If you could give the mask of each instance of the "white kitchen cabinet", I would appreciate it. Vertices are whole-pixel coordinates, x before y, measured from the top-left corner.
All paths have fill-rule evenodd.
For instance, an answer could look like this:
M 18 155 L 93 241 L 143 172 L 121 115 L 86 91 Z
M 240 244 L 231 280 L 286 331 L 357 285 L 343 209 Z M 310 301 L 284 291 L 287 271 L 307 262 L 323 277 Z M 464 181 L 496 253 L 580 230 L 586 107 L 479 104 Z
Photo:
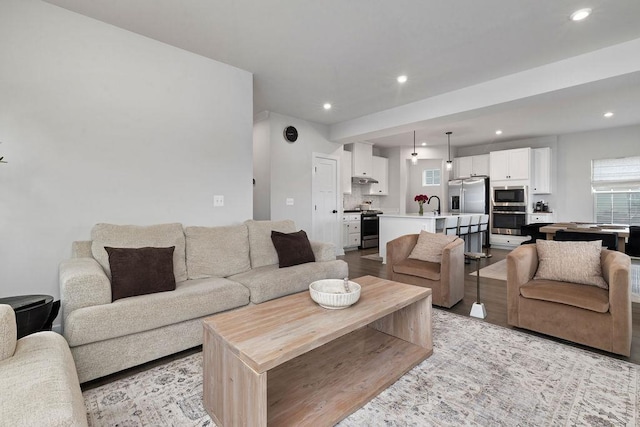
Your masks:
M 490 177 L 492 181 L 519 180 L 530 180 L 530 148 L 522 148 L 518 149 L 506 150 L 490 152 Z
M 541 148 L 532 149 L 533 165 L 531 188 L 533 194 L 551 194 L 551 147 L 545 147 Z
M 501 248 L 506 248 L 510 249 L 514 248 L 518 246 L 523 242 L 530 238 L 527 236 L 505 235 L 499 234 L 491 234 L 490 242 L 492 247 Z
M 383 157 L 373 156 L 373 162 L 372 177 L 378 181 L 378 184 L 370 184 L 368 195 L 388 195 L 388 159 Z
M 479 155 L 454 158 L 454 178 L 464 178 L 483 175 L 488 176 L 490 172 L 489 168 L 490 162 L 490 156 L 487 154 L 483 155 Z
M 555 223 L 555 214 L 552 212 L 535 212 L 537 213 L 527 214 L 527 224 L 540 223 Z
M 352 143 L 352 177 L 373 177 L 373 148 L 371 144 L 363 143 Z
M 343 249 L 358 247 L 361 242 L 361 214 L 343 214 Z
M 341 172 L 342 190 L 343 194 L 352 194 L 352 180 L 351 182 L 352 174 L 352 153 L 348 151 L 344 150 L 341 157 Z

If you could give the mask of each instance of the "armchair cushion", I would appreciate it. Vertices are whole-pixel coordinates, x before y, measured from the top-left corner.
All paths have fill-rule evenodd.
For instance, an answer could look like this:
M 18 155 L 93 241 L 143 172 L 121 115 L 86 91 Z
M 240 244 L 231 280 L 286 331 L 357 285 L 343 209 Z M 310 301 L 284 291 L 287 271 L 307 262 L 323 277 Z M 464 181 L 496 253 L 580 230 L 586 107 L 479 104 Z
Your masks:
M 541 279 L 590 285 L 596 286 L 603 289 L 608 289 L 608 285 L 602 276 L 601 257 L 602 241 L 578 242 L 569 242 L 542 240 L 537 240 L 536 245 L 539 263 L 534 279 Z
M 393 272 L 396 273 L 420 277 L 434 281 L 439 281 L 441 277 L 441 264 L 413 259 L 408 258 L 393 265 Z
M 454 241 L 458 237 L 455 235 L 448 235 L 440 233 L 432 233 L 422 230 L 418 236 L 418 240 L 409 257 L 410 259 L 414 259 L 436 263 L 441 263 L 443 250 L 448 244 Z
M 17 339 L 17 328 L 14 310 L 10 305 L 0 304 L 0 361 L 4 360 L 12 356 L 15 352 Z
M 606 313 L 609 309 L 609 294 L 607 290 L 593 286 L 584 286 L 580 284 L 561 282 L 546 280 L 533 280 L 526 284 L 520 287 L 520 294 L 526 298 L 559 303 L 581 308 L 601 313 Z

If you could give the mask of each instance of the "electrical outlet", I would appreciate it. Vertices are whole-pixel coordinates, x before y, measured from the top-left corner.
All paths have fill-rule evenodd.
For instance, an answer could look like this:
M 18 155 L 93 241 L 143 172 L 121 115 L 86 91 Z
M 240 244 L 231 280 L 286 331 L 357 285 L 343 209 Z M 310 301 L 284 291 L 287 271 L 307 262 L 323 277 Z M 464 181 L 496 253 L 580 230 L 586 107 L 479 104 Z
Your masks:
M 286 198 L 286 204 L 287 206 L 291 206 L 294 205 L 294 199 L 292 198 Z
M 224 196 L 222 195 L 214 195 L 214 207 L 220 207 L 224 206 Z

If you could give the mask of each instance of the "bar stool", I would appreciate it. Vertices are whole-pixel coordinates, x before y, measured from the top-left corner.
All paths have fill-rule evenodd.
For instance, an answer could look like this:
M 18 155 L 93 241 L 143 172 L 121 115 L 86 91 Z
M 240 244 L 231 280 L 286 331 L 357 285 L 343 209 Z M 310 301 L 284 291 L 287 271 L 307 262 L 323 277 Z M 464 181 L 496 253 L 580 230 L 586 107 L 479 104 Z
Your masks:
M 470 252 L 472 244 L 472 239 L 477 239 L 478 241 L 477 250 L 474 252 L 482 252 L 481 248 L 481 244 L 480 225 L 481 215 L 473 215 L 470 220 L 469 233 L 468 231 L 469 239 L 468 244 Z
M 459 217 L 455 216 L 445 218 L 443 233 L 447 235 L 457 235 L 458 233 L 458 225 Z
M 467 239 L 468 235 L 469 237 L 470 227 L 470 223 L 472 216 L 466 215 L 462 216 L 461 215 L 459 219 L 458 232 L 458 236 L 464 240 L 465 242 L 465 249 L 466 251 Z M 468 259 L 464 262 L 468 263 Z
M 480 238 L 480 243 L 479 252 L 482 252 L 483 235 L 486 236 L 486 243 L 489 248 L 489 231 L 488 227 L 489 223 L 489 214 L 483 214 L 480 218 L 479 228 Z M 485 257 L 489 258 L 493 255 L 487 253 Z

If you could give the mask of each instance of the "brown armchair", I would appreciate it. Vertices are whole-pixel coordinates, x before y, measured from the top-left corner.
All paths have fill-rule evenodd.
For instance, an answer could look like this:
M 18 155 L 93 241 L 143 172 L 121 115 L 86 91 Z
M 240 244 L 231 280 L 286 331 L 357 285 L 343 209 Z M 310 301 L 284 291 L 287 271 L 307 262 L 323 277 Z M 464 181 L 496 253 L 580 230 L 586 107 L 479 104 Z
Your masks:
M 387 263 L 387 277 L 394 281 L 425 287 L 432 289 L 432 304 L 450 308 L 464 297 L 464 241 L 458 238 L 444 247 L 442 254 L 442 263 L 436 263 L 408 258 L 416 244 L 419 234 L 412 234 L 402 236 L 388 242 L 386 255 Z
M 632 337 L 632 322 L 630 288 L 630 258 L 623 253 L 602 248 L 600 257 L 603 277 L 610 289 L 586 285 L 533 278 L 538 267 L 538 255 L 536 245 L 522 245 L 507 255 L 507 294 L 508 324 L 514 326 L 527 329 L 629 357 Z

